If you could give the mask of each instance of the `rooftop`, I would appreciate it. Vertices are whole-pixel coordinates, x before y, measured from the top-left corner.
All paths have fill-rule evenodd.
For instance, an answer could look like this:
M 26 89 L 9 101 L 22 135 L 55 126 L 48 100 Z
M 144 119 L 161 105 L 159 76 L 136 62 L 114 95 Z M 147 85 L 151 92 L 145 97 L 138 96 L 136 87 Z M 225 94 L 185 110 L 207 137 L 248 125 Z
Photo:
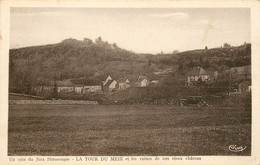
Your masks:
M 203 68 L 199 67 L 195 67 L 187 73 L 186 76 L 192 76 L 207 75 L 208 74 Z
M 108 86 L 115 80 L 108 80 L 108 81 L 105 85 L 106 87 L 110 87 Z

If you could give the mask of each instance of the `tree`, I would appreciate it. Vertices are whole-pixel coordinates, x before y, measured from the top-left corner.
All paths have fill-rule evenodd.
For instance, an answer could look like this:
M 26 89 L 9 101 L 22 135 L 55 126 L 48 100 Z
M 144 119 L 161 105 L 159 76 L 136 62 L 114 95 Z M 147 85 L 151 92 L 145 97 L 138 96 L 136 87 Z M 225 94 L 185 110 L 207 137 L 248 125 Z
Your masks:
M 180 52 L 177 50 L 173 50 L 173 55 L 178 54 Z
M 14 63 L 12 58 L 10 56 L 9 61 L 9 86 L 11 86 L 11 88 L 14 88 L 15 83 L 14 80 L 15 79 L 14 76 L 15 72 L 14 74 L 15 69 L 13 68 L 15 68 Z
M 166 78 L 162 80 L 162 84 L 166 86 L 173 86 L 178 87 L 182 86 L 183 82 L 182 83 L 182 79 L 180 75 L 174 72 L 171 72 Z
M 190 68 L 194 67 L 194 64 L 192 59 L 191 59 L 188 65 L 189 69 Z
M 202 64 L 203 62 L 203 57 L 201 55 L 199 58 L 199 63 Z
M 209 49 L 207 48 L 209 47 L 205 46 L 205 50 Z
M 180 72 L 183 71 L 183 63 L 182 62 L 180 63 L 178 68 Z
M 58 90 L 57 85 L 58 84 L 54 83 L 53 94 L 53 98 L 57 98 L 58 94 Z
M 151 59 L 148 59 L 148 67 L 150 67 L 152 62 L 151 63 Z
M 99 37 L 94 41 L 97 43 L 102 43 L 103 42 L 101 37 Z
M 204 68 L 208 68 L 210 66 L 209 61 L 210 60 L 206 59 L 205 60 L 203 63 Z
M 116 43 L 113 43 L 113 47 L 115 48 L 119 48 L 118 47 Z
M 231 48 L 231 45 L 227 43 L 224 43 L 223 47 L 226 48 Z

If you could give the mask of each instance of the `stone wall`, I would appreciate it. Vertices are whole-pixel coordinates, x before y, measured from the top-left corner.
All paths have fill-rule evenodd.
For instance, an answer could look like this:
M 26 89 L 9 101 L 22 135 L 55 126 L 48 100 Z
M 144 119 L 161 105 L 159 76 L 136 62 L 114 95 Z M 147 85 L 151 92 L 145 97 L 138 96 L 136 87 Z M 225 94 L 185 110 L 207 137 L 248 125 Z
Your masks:
M 97 105 L 98 103 L 97 101 L 93 101 L 77 100 L 9 100 L 9 104 L 53 104 L 62 105 L 66 104 L 70 105 L 74 104 L 77 105 L 84 104 L 82 105 L 92 104 Z

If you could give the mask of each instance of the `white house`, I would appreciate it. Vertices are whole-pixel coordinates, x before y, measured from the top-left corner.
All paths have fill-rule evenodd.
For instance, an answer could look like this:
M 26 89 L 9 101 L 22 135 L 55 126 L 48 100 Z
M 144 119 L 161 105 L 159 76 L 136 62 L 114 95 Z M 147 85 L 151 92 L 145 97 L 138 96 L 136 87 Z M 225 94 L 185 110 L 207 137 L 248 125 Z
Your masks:
M 149 84 L 149 86 L 157 86 L 159 84 L 159 80 L 152 80 Z
M 86 94 L 86 93 L 97 92 L 101 92 L 102 90 L 102 89 L 101 85 L 96 85 L 92 84 L 94 85 L 84 85 L 83 93 Z
M 103 91 L 108 92 L 110 92 L 116 89 L 117 87 L 117 83 L 118 85 L 117 81 L 113 80 L 108 80 L 107 82 L 103 87 Z
M 206 81 L 210 80 L 210 76 L 209 75 L 203 68 L 199 67 L 195 67 L 186 74 L 187 78 L 187 80 L 188 86 L 192 85 L 200 79 L 202 81 Z
M 109 80 L 114 80 L 110 77 L 112 76 L 108 76 L 105 81 L 102 81 L 102 85 L 104 86 Z
M 121 90 L 125 90 L 127 88 L 131 87 L 129 79 L 124 80 L 123 78 L 122 80 L 118 80 L 118 89 Z
M 80 84 L 76 84 L 75 86 L 74 84 L 74 89 L 75 93 L 82 94 L 83 92 L 84 85 Z
M 74 90 L 74 85 L 71 80 L 67 79 L 69 80 L 56 81 L 57 88 L 57 92 L 62 92 L 66 93 L 69 92 L 73 92 Z
M 138 80 L 139 87 L 146 87 L 148 84 L 149 86 L 149 82 L 147 77 L 145 76 L 140 76 L 139 75 Z

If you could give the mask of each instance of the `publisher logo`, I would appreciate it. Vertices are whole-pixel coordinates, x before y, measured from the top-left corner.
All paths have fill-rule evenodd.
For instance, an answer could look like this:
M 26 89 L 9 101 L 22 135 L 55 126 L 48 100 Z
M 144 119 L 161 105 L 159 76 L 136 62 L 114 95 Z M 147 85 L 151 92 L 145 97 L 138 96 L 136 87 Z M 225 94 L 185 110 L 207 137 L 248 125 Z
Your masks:
M 229 148 L 230 151 L 235 152 L 240 152 L 246 149 L 246 146 L 242 146 L 230 145 Z

